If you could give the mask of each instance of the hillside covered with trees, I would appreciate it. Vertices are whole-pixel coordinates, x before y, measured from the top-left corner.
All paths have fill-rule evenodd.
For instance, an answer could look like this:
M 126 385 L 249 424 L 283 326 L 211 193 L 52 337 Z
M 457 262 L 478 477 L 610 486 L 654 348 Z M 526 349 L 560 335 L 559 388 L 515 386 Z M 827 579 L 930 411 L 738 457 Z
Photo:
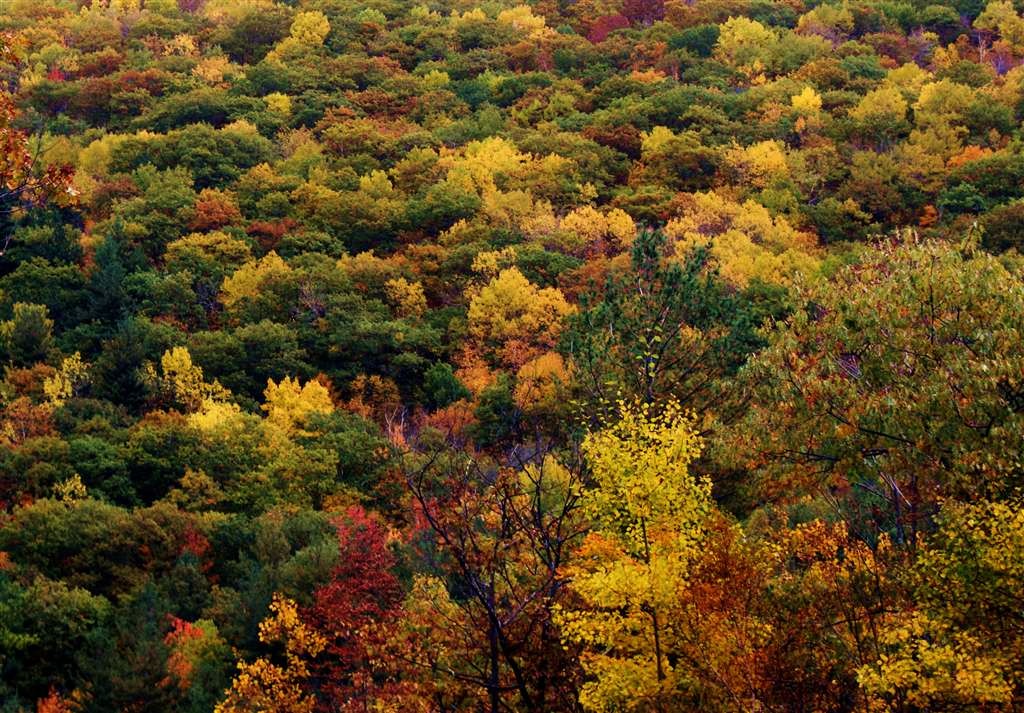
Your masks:
M 1000 0 L 456 0 L 0 0 L 0 713 L 914 712 L 1024 711 L 1024 5 Z

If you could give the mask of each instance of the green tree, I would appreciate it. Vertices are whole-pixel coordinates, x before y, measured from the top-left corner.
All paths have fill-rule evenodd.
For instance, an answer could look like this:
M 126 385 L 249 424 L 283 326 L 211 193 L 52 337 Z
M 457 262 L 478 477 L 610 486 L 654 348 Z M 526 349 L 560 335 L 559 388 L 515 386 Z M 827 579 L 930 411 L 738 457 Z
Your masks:
M 761 343 L 755 331 L 761 318 L 760 311 L 718 280 L 714 264 L 704 248 L 689 252 L 681 262 L 667 256 L 664 234 L 649 231 L 639 234 L 632 248 L 630 268 L 611 275 L 598 301 L 586 303 L 578 314 L 570 317 L 569 328 L 561 341 L 562 352 L 574 362 L 579 386 L 592 403 L 611 405 L 620 397 L 639 398 L 651 404 L 671 397 L 686 407 L 731 417 L 736 407 L 719 388 L 721 380 L 734 372 Z
M 14 364 L 20 366 L 30 365 L 45 359 L 52 345 L 52 333 L 54 322 L 50 319 L 47 307 L 43 305 L 16 303 L 13 307 L 13 319 L 0 323 L 0 332 L 7 357 Z
M 443 362 L 438 362 L 431 366 L 424 374 L 422 389 L 425 403 L 432 408 L 443 408 L 460 399 L 469 397 L 470 393 L 455 375 L 451 365 Z
M 913 547 L 944 499 L 1006 498 L 1020 488 L 1022 473 L 1016 454 L 1024 442 L 1024 421 L 1020 410 L 1022 358 L 1017 343 L 1024 306 L 1020 280 L 993 258 L 967 245 L 962 249 L 942 243 L 888 242 L 868 251 L 857 264 L 843 269 L 831 281 L 807 287 L 798 294 L 800 309 L 768 333 L 768 345 L 742 372 L 739 379 L 752 398 L 746 418 L 720 444 L 725 459 L 750 471 L 757 497 L 787 501 L 808 495 L 823 497 L 846 510 L 867 538 L 888 530 L 898 544 Z

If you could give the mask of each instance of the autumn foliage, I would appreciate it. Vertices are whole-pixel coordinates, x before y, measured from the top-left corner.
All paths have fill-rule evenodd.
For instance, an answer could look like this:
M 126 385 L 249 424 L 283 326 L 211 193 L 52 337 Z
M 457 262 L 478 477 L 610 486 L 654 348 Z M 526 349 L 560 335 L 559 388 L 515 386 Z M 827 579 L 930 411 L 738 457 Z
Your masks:
M 632 0 L 405 2 L 337 0 L 6 0 L 0 3 L 0 713 L 622 713 L 1009 713 L 1024 709 L 1024 259 L 1024 13 L 1009 0 Z

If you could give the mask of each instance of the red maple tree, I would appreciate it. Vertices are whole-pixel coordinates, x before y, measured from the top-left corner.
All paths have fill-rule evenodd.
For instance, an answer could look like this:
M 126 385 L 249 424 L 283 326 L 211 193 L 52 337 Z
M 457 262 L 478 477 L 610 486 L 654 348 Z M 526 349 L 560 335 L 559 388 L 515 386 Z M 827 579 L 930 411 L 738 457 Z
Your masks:
M 399 614 L 403 595 L 399 581 L 392 571 L 396 563 L 394 555 L 388 547 L 388 533 L 381 520 L 355 505 L 335 521 L 338 535 L 339 557 L 330 582 L 315 591 L 313 606 L 306 612 L 306 618 L 329 642 L 313 669 L 322 710 L 354 711 L 367 709 L 378 687 L 384 685 L 373 664 L 369 652 L 386 634 L 387 624 Z

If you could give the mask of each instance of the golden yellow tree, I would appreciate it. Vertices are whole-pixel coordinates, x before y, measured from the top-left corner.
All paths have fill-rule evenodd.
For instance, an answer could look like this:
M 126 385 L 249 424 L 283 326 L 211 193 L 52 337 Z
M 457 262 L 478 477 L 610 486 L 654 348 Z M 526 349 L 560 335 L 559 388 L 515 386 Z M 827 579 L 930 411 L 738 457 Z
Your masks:
M 295 602 L 275 594 L 270 610 L 272 615 L 261 623 L 259 629 L 259 640 L 266 644 L 283 643 L 285 664 L 279 665 L 264 656 L 250 663 L 239 662 L 238 672 L 226 694 L 226 699 L 216 706 L 215 713 L 312 713 L 315 703 L 313 696 L 307 693 L 305 684 L 310 675 L 308 661 L 322 652 L 327 643 L 322 636 L 302 622 Z
M 566 571 L 580 605 L 561 610 L 558 619 L 565 641 L 582 648 L 581 663 L 590 680 L 583 687 L 580 700 L 584 707 L 592 711 L 670 710 L 684 677 L 673 664 L 673 652 L 679 650 L 676 612 L 686 605 L 682 595 L 693 564 L 700 554 L 704 525 L 711 510 L 710 482 L 689 472 L 689 465 L 700 451 L 700 442 L 691 417 L 672 401 L 661 409 L 645 404 L 620 404 L 618 420 L 587 436 L 582 449 L 595 483 L 583 494 L 582 507 L 593 526 Z
M 273 251 L 258 260 L 245 263 L 223 282 L 221 289 L 221 300 L 227 309 L 230 310 L 244 301 L 256 298 L 267 283 L 277 280 L 290 278 L 291 269 L 286 262 Z
M 298 57 L 321 48 L 331 28 L 328 18 L 321 11 L 307 11 L 297 13 L 291 27 L 289 36 L 277 44 L 266 57 L 268 61 L 280 63 L 292 58 Z
M 676 253 L 683 254 L 695 247 L 710 245 L 712 255 L 718 260 L 722 276 L 733 283 L 744 287 L 754 278 L 770 283 L 790 284 L 800 275 L 807 277 L 818 271 L 818 251 L 816 237 L 811 233 L 799 230 L 791 225 L 784 216 L 774 216 L 762 205 L 753 200 L 739 203 L 718 192 L 702 192 L 687 195 L 679 201 L 681 209 L 679 216 L 669 221 L 664 230 L 665 234 L 676 241 Z
M 715 58 L 747 75 L 755 83 L 763 83 L 765 79 L 765 71 L 770 61 L 772 52 L 778 44 L 779 40 L 775 32 L 758 21 L 743 17 L 732 17 L 720 25 L 720 34 L 714 50 Z
M 918 557 L 908 577 L 913 605 L 891 616 L 881 632 L 881 645 L 876 662 L 859 667 L 858 678 L 873 711 L 936 710 L 1018 711 L 1024 684 L 1024 618 L 1019 607 L 1024 586 L 1024 510 L 1017 504 L 983 500 L 965 504 L 950 500 L 941 509 L 938 531 Z
M 507 365 L 518 367 L 530 359 L 552 349 L 562 326 L 563 318 L 575 310 L 557 288 L 539 288 L 528 281 L 515 267 L 503 270 L 472 299 L 468 310 L 469 332 L 484 347 L 498 352 L 499 359 Z
M 522 224 L 524 231 L 533 238 L 542 240 L 544 244 L 568 252 L 578 252 L 590 249 L 602 243 L 606 251 L 617 253 L 630 247 L 636 235 L 637 229 L 634 221 L 627 213 L 617 208 L 602 212 L 589 205 L 578 207 L 559 219 L 555 218 L 550 205 L 545 204 L 543 209 L 528 217 Z
M 43 390 L 48 401 L 55 405 L 62 405 L 65 401 L 74 396 L 90 382 L 89 365 L 83 361 L 79 352 L 75 352 L 74 354 L 63 359 L 60 367 L 55 374 L 44 381 Z
M 517 372 L 514 398 L 516 405 L 526 413 L 535 412 L 539 413 L 550 412 L 558 408 L 559 403 L 566 399 L 566 387 L 570 380 L 570 372 L 561 355 L 556 352 L 547 352 L 525 363 Z
M 768 188 L 774 181 L 786 179 L 789 171 L 783 144 L 779 141 L 769 140 L 746 146 L 735 144 L 724 153 L 725 166 L 736 184 L 760 188 Z
M 200 411 L 206 401 L 221 402 L 230 398 L 230 392 L 215 380 L 211 383 L 206 382 L 202 368 L 192 362 L 191 354 L 186 347 L 175 347 L 162 354 L 159 372 L 151 364 L 147 366 L 146 377 L 159 398 L 190 412 Z
M 277 383 L 270 379 L 264 392 L 265 402 L 262 407 L 267 413 L 267 423 L 285 435 L 301 434 L 308 418 L 316 413 L 329 414 L 335 409 L 327 388 L 317 381 L 311 379 L 301 386 L 298 379 L 286 377 Z
M 427 302 L 422 282 L 411 282 L 402 277 L 398 277 L 387 281 L 384 285 L 384 291 L 388 300 L 393 306 L 398 316 L 406 318 L 419 318 L 427 309 Z

